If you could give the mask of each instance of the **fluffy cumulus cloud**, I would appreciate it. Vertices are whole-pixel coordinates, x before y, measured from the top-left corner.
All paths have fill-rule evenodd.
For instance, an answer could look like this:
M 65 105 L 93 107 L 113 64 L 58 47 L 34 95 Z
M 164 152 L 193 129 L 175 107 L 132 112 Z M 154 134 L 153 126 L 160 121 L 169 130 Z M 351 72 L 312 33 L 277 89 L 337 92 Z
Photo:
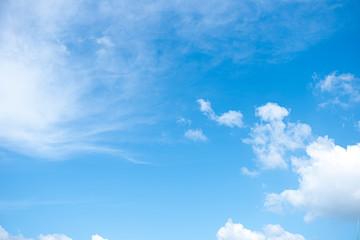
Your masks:
M 0 240 L 34 240 L 29 238 L 25 238 L 21 235 L 15 236 L 9 234 L 4 228 L 0 226 Z M 38 236 L 38 240 L 71 240 L 73 239 L 63 234 L 49 234 L 47 235 L 40 235 Z M 108 240 L 96 234 L 91 237 L 91 240 Z
M 322 216 L 352 219 L 357 218 L 360 214 L 360 151 L 360 144 L 348 146 L 344 148 L 335 144 L 333 140 L 326 137 L 320 137 L 306 148 L 306 152 L 308 156 L 306 159 L 293 159 L 295 171 L 299 176 L 299 185 L 298 189 L 291 189 L 283 191 L 279 194 L 273 193 L 268 195 L 265 204 L 268 209 L 275 211 L 281 211 L 287 208 L 291 208 L 300 209 L 306 211 L 305 220 L 308 221 L 314 218 Z
M 200 111 L 204 113 L 208 118 L 217 122 L 218 124 L 227 126 L 232 127 L 243 127 L 243 122 L 242 120 L 243 116 L 241 112 L 239 111 L 235 111 L 231 110 L 222 114 L 222 115 L 217 116 L 211 106 L 211 103 L 202 99 L 199 99 L 198 102 L 200 106 Z
M 344 107 L 348 107 L 352 103 L 356 103 L 360 102 L 360 79 L 356 77 L 352 74 L 348 73 L 339 74 L 338 72 L 333 72 L 321 79 L 315 74 L 314 78 L 317 82 L 315 86 L 315 93 L 320 94 L 325 101 L 320 104 L 320 106 L 325 106 L 330 104 L 333 105 L 338 105 Z
M 208 139 L 203 133 L 201 129 L 197 129 L 193 130 L 191 129 L 187 131 L 186 131 L 184 135 L 187 138 L 195 142 L 200 141 L 204 142 L 208 140 Z
M 288 155 L 296 150 L 305 148 L 306 142 L 311 135 L 311 128 L 307 124 L 299 123 L 301 122 L 293 123 L 284 121 L 284 118 L 289 115 L 289 111 L 275 103 L 268 103 L 263 106 L 256 108 L 256 116 L 259 117 L 261 121 L 253 126 L 250 133 L 250 138 L 242 140 L 247 144 L 251 144 L 254 151 L 257 157 L 257 159 L 261 167 L 265 169 L 286 168 L 288 167 L 288 163 L 287 159 Z
M 246 228 L 241 224 L 232 223 L 231 219 L 218 231 L 217 236 L 218 240 L 306 240 L 303 236 L 299 234 L 293 234 L 286 231 L 279 225 L 273 225 L 269 224 L 264 227 L 264 232 L 262 233 L 250 230 Z

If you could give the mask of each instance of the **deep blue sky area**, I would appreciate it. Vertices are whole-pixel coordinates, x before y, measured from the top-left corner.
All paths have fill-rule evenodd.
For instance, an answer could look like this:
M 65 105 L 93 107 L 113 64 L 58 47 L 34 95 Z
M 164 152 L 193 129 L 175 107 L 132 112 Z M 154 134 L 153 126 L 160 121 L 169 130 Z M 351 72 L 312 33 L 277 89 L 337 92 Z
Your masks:
M 288 0 L 140 1 L 87 1 L 57 0 L 5 1 L 0 6 L 0 240 L 292 240 L 355 239 L 360 210 L 360 2 L 355 0 L 334 1 L 330 0 Z

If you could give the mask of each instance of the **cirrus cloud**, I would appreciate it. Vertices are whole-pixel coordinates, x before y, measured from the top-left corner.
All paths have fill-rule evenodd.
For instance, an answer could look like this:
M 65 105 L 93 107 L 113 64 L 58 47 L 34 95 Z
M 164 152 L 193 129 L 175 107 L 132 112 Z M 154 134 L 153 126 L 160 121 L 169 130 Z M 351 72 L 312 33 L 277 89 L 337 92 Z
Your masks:
M 317 81 L 314 89 L 315 93 L 319 93 L 320 95 L 325 101 L 320 104 L 321 107 L 324 107 L 328 105 L 338 105 L 342 107 L 349 107 L 351 103 L 356 103 L 360 102 L 360 79 L 354 76 L 354 74 L 348 73 L 339 74 L 339 73 L 335 71 L 325 76 L 322 80 L 315 74 L 313 78 Z

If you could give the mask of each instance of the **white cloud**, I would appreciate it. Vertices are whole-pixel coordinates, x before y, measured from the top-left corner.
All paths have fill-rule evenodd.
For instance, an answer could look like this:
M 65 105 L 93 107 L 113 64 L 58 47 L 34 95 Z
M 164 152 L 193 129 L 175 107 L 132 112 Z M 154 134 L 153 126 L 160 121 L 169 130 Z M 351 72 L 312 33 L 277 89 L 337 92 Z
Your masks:
M 243 167 L 242 167 L 241 171 L 243 175 L 249 176 L 251 177 L 255 177 L 259 175 L 259 172 L 255 171 L 251 171 L 247 169 L 249 168 Z
M 269 224 L 264 227 L 264 233 L 256 232 L 245 228 L 242 224 L 238 224 L 232 223 L 231 219 L 229 219 L 225 226 L 220 229 L 217 234 L 218 240 L 306 240 L 303 236 L 299 234 L 293 234 L 286 231 L 279 225 L 273 225 Z
M 30 240 L 32 239 L 27 239 L 22 236 L 23 235 L 14 236 L 10 235 L 1 225 L 0 227 L 0 240 Z
M 184 125 L 189 125 L 190 126 L 192 122 L 191 120 L 183 117 L 179 118 L 176 122 L 179 124 Z
M 267 104 L 261 107 L 256 108 L 256 110 L 255 115 L 259 117 L 260 117 L 261 120 L 271 122 L 271 121 L 280 120 L 280 121 L 284 119 L 284 117 L 288 116 L 289 115 L 289 111 L 286 108 L 282 107 L 275 103 L 267 103 Z
M 61 158 L 75 151 L 109 152 L 113 153 L 121 150 L 106 148 L 106 141 L 100 138 L 102 133 L 111 131 L 115 132 L 137 124 L 145 124 L 153 120 L 140 116 L 142 104 L 138 104 L 143 94 L 137 94 L 140 88 L 130 79 L 129 74 L 120 74 L 117 69 L 131 69 L 131 65 L 121 66 L 117 61 L 118 67 L 112 71 L 108 68 L 112 59 L 107 62 L 93 56 L 99 46 L 90 47 L 94 37 L 88 35 L 95 26 L 88 26 L 77 32 L 80 23 L 87 16 L 91 18 L 99 14 L 96 10 L 88 15 L 84 13 L 90 9 L 83 6 L 83 1 L 64 0 L 57 0 L 50 2 L 42 0 L 24 2 L 6 1 L 2 4 L 0 25 L 1 31 L 0 38 L 0 146 L 7 149 L 28 155 L 45 158 Z M 115 45 L 109 36 L 103 36 L 96 39 L 101 48 Z M 114 72 L 118 73 L 118 77 L 113 78 Z M 99 139 L 103 140 L 101 145 L 97 143 Z M 86 45 L 87 51 L 81 49 Z M 102 60 L 101 64 L 94 62 Z M 147 83 L 141 86 L 146 87 Z
M 107 240 L 109 239 L 105 239 L 100 236 L 96 234 L 97 235 L 93 235 L 92 238 L 92 240 Z
M 332 17 L 328 13 L 334 11 L 333 5 L 323 0 L 307 1 L 293 1 L 283 0 L 269 1 L 247 0 L 242 1 L 230 0 L 218 0 L 210 1 L 201 0 L 190 4 L 186 1 L 179 1 L 175 2 L 174 6 L 182 21 L 176 29 L 176 33 L 184 39 L 191 39 L 190 46 L 213 56 L 217 54 L 217 58 L 232 58 L 235 60 L 246 60 L 257 56 L 261 58 L 265 55 L 272 54 L 276 60 L 292 52 L 305 50 L 309 46 L 330 34 L 333 27 L 329 21 Z M 269 17 L 275 13 L 279 15 L 276 19 Z M 260 42 L 262 46 L 270 46 L 260 49 L 257 47 Z M 235 41 L 227 41 L 227 39 L 234 39 Z M 310 13 L 314 14 L 309 18 Z
M 235 111 L 231 110 L 217 117 L 217 120 L 216 120 L 219 124 L 224 125 L 231 127 L 237 126 L 238 127 L 243 127 L 243 122 L 242 120 L 243 116 L 241 112 L 239 111 Z
M 253 56 L 264 59 L 288 57 L 289 53 L 300 51 L 315 43 L 332 32 L 331 22 L 333 7 L 327 3 L 316 4 L 306 1 L 293 3 L 286 0 L 281 0 L 273 2 L 249 0 L 244 1 L 228 0 L 202 1 L 168 1 L 158 0 L 147 2 L 102 0 L 90 4 L 86 1 L 64 0 L 47 1 L 43 0 L 16 1 L 4 0 L 0 10 L 0 103 L 0 146 L 21 153 L 47 158 L 75 151 L 102 151 L 107 148 L 97 143 L 106 141 L 101 138 L 101 134 L 108 131 L 120 131 L 136 124 L 154 123 L 146 116 L 158 113 L 146 114 L 162 96 L 156 93 L 148 94 L 155 91 L 154 84 L 161 86 L 159 79 L 182 61 L 184 55 L 198 51 L 219 63 L 224 59 L 242 60 L 249 59 Z M 230 111 L 216 118 L 219 124 L 242 127 L 242 114 L 237 111 Z M 279 15 L 276 19 L 271 17 L 275 12 Z M 272 47 L 263 49 L 259 45 Z M 278 31 L 286 34 L 273 34 Z M 164 40 L 169 44 L 160 44 Z
M 269 224 L 264 227 L 264 230 L 266 237 L 267 235 L 267 240 L 305 240 L 305 239 L 302 235 L 298 234 L 293 234 L 286 231 L 279 225 L 275 225 Z
M 208 140 L 208 139 L 203 133 L 201 129 L 191 130 L 191 129 L 187 131 L 186 131 L 184 135 L 187 138 L 195 142 L 198 141 L 202 141 L 204 142 Z
M 211 119 L 215 118 L 215 114 L 211 106 L 211 103 L 208 101 L 206 101 L 202 99 L 198 99 L 197 101 L 200 105 L 200 111 L 202 112 Z
M 360 129 L 360 121 L 358 121 L 355 125 L 355 126 L 359 131 Z
M 330 104 L 337 105 L 344 107 L 348 107 L 350 103 L 355 103 L 360 102 L 360 79 L 355 77 L 354 75 L 349 73 L 343 74 L 339 74 L 335 71 L 334 71 L 323 79 L 318 79 L 317 75 L 313 76 L 315 80 L 319 82 L 315 85 L 315 90 L 320 92 L 321 96 L 326 99 L 325 102 L 321 103 L 320 106 L 325 106 Z
M 253 149 L 262 168 L 266 169 L 285 168 L 288 166 L 286 158 L 289 154 L 296 150 L 304 148 L 307 140 L 311 135 L 311 128 L 306 124 L 298 123 L 284 122 L 283 120 L 289 113 L 289 111 L 275 103 L 267 103 L 267 104 L 256 109 L 256 114 L 262 121 L 254 125 L 251 130 L 250 135 L 251 138 L 244 139 L 243 141 L 248 144 L 251 144 Z
M 72 240 L 72 239 L 66 236 L 67 235 L 59 234 L 50 234 L 46 235 L 39 235 L 39 240 Z
M 112 40 L 107 36 L 103 36 L 101 37 L 96 39 L 96 42 L 99 44 L 103 45 L 107 47 L 112 47 L 116 45 L 112 42 Z
M 279 194 L 272 193 L 268 195 L 265 204 L 268 209 L 274 211 L 281 211 L 289 207 L 306 211 L 305 221 L 309 221 L 314 218 L 322 216 L 344 218 L 357 218 L 360 214 L 360 204 L 360 144 L 348 146 L 345 148 L 335 145 L 333 140 L 326 137 L 320 137 L 305 149 L 309 159 L 296 159 L 297 163 L 294 166 L 296 172 L 299 176 L 299 185 L 298 189 L 292 190 L 286 190 Z
M 208 118 L 217 122 L 221 125 L 225 125 L 230 127 L 234 127 L 235 126 L 240 128 L 243 127 L 243 122 L 242 120 L 243 116 L 241 112 L 239 111 L 235 111 L 231 110 L 219 116 L 216 115 L 211 106 L 211 102 L 200 99 L 196 101 L 200 104 L 200 111 L 204 113 Z
M 0 240 L 31 240 L 33 239 L 25 238 L 21 235 L 15 236 L 10 235 L 1 225 L 0 228 Z M 63 234 L 54 234 L 42 235 L 42 234 L 38 236 L 38 240 L 72 240 L 72 238 L 70 238 L 67 236 Z M 100 236 L 96 234 L 97 235 L 92 235 L 91 240 L 107 240 L 109 239 L 105 239 Z

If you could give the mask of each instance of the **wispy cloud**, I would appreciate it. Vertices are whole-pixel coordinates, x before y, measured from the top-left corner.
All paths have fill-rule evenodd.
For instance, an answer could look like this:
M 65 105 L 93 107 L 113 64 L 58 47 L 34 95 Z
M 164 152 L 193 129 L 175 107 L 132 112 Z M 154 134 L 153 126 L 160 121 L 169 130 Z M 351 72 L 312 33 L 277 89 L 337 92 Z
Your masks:
M 103 133 L 120 131 L 133 125 L 144 123 L 148 121 L 138 114 L 142 109 L 138 103 L 142 101 L 137 93 L 140 88 L 129 76 L 120 73 L 125 67 L 119 66 L 111 71 L 108 67 L 117 63 L 110 61 L 97 64 L 105 56 L 101 55 L 94 57 L 90 56 L 95 52 L 108 50 L 113 44 L 109 37 L 103 36 L 96 39 L 99 48 L 95 45 L 89 47 L 87 52 L 82 53 L 82 45 L 91 44 L 92 38 L 88 32 L 77 31 L 81 20 L 77 18 L 83 10 L 80 6 L 83 2 L 73 1 L 54 1 L 51 5 L 46 1 L 37 1 L 35 5 L 30 2 L 22 3 L 12 1 L 3 4 L 0 39 L 0 99 L 2 103 L 0 107 L 0 145 L 11 150 L 34 156 L 48 158 L 61 158 L 72 152 L 82 151 L 109 152 L 115 152 L 106 143 L 98 144 Z M 108 79 L 109 75 L 118 75 L 118 77 Z
M 319 105 L 322 107 L 329 105 L 337 105 L 343 107 L 349 107 L 350 104 L 360 102 L 360 79 L 355 77 L 354 75 L 349 73 L 343 74 L 339 74 L 335 71 L 321 79 L 315 74 L 313 77 L 317 83 L 316 84 L 314 89 L 316 94 L 318 94 L 325 100 Z
M 242 167 L 241 172 L 242 174 L 248 176 L 253 177 L 257 177 L 259 174 L 259 172 L 255 171 L 251 171 L 247 168 L 246 167 Z
M 192 122 L 191 120 L 183 117 L 180 118 L 176 121 L 177 123 L 182 125 L 186 125 L 190 126 Z
M 360 121 L 358 121 L 355 125 L 355 126 L 359 131 L 360 129 Z
M 186 131 L 184 135 L 187 138 L 195 142 L 200 141 L 204 142 L 208 141 L 208 139 L 203 133 L 201 129 L 197 129 L 193 130 L 191 129 L 187 131 Z
M 243 116 L 241 112 L 239 111 L 235 111 L 231 110 L 218 116 L 215 113 L 211 106 L 211 102 L 200 99 L 196 101 L 199 103 L 200 107 L 200 111 L 204 113 L 208 118 L 217 122 L 218 124 L 223 125 L 230 127 L 235 127 L 233 126 L 239 127 L 243 127 L 243 122 L 242 120 Z

